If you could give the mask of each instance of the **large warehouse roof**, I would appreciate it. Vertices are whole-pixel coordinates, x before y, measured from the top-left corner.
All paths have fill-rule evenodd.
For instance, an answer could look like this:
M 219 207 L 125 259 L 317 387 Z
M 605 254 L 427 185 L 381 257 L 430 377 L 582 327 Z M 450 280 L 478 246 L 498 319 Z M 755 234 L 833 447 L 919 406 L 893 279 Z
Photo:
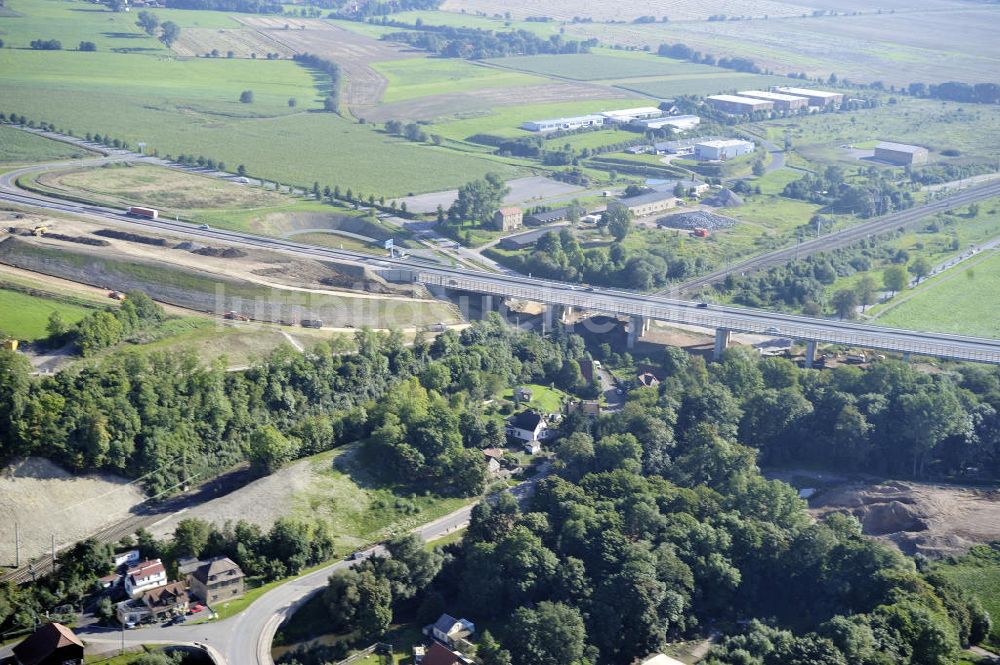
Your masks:
M 876 147 L 877 149 L 888 150 L 907 153 L 916 153 L 925 152 L 927 149 L 923 147 L 919 146 L 889 142 L 880 142 Z

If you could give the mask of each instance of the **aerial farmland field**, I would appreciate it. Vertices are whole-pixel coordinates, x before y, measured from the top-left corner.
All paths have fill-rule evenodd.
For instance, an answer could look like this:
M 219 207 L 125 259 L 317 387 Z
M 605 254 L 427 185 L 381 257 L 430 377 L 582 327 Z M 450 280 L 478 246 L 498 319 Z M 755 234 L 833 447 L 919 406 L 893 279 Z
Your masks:
M 492 65 L 528 72 L 583 81 L 645 77 L 706 74 L 725 72 L 719 68 L 639 53 L 609 51 L 605 53 L 509 57 L 487 60 Z
M 92 153 L 72 145 L 52 140 L 9 127 L 0 126 L 0 163 L 12 163 L 28 161 L 41 161 L 83 157 Z
M 666 15 L 670 21 L 693 20 L 704 20 L 714 14 L 723 14 L 731 16 L 797 16 L 805 10 L 799 4 L 777 0 L 754 0 L 748 3 L 737 0 L 719 0 L 710 4 L 691 0 L 621 0 L 613 2 L 597 2 L 593 0 L 551 0 L 542 6 L 529 0 L 511 0 L 503 4 L 503 8 L 515 18 L 544 15 L 559 20 L 569 20 L 575 17 L 587 17 L 599 21 L 631 21 L 640 16 L 653 16 L 658 20 Z M 497 4 L 488 0 L 446 0 L 441 8 L 447 11 L 490 14 L 497 14 Z
M 876 323 L 890 327 L 945 332 L 986 337 L 1000 337 L 1000 316 L 997 316 L 996 295 L 1000 289 L 1000 253 L 995 252 L 981 260 L 973 260 L 933 278 L 913 293 L 905 292 L 896 297 L 905 300 L 900 304 L 878 316 Z
M 488 67 L 460 59 L 412 59 L 377 62 L 371 66 L 387 80 L 388 87 L 383 97 L 384 103 L 390 103 L 431 96 L 470 92 L 485 89 L 504 89 L 520 87 L 545 85 L 549 82 L 546 78 Z
M 143 141 L 162 155 L 197 154 L 226 162 L 230 169 L 244 163 L 252 175 L 308 186 L 315 181 L 367 194 L 394 195 L 448 188 L 491 171 L 513 174 L 513 169 L 472 156 L 392 138 L 332 113 L 315 113 L 322 103 L 309 70 L 289 61 L 206 59 L 166 59 L 109 53 L 40 52 L 3 49 L 0 53 L 0 69 L 9 73 L 2 85 L 4 109 L 71 129 L 79 136 L 92 131 L 122 139 L 132 144 Z M 237 100 L 244 89 L 254 90 L 253 104 L 242 104 Z M 295 109 L 288 105 L 289 97 L 299 100 Z
M 747 73 L 729 72 L 716 69 L 716 73 L 684 74 L 660 78 L 648 78 L 618 83 L 619 87 L 644 94 L 662 98 L 670 98 L 682 95 L 708 95 L 735 91 L 750 88 L 766 89 L 773 85 L 788 85 L 788 78 Z

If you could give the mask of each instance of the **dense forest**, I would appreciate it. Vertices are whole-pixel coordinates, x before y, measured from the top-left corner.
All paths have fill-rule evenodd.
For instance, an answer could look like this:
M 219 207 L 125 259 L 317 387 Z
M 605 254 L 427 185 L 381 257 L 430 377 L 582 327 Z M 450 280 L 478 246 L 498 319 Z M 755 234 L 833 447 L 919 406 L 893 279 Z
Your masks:
M 974 463 L 982 475 L 996 477 L 1000 468 L 1000 370 L 971 364 L 930 375 L 902 362 L 882 361 L 867 369 L 801 370 L 789 361 L 735 346 L 714 364 L 671 347 L 654 359 L 665 377 L 658 388 L 633 388 L 623 409 L 596 419 L 569 413 L 560 424 L 552 476 L 539 482 L 534 499 L 522 509 L 507 495 L 476 508 L 465 542 L 437 556 L 403 539 L 391 543 L 392 560 L 376 559 L 332 580 L 324 598 L 333 624 L 367 639 L 380 634 L 392 619 L 425 618 L 448 608 L 495 628 L 481 648 L 487 664 L 627 663 L 671 640 L 718 627 L 730 635 L 713 651 L 711 662 L 729 665 L 950 663 L 958 645 L 982 639 L 990 621 L 979 606 L 937 575 L 918 572 L 912 561 L 861 536 L 858 521 L 840 515 L 812 524 L 792 487 L 763 479 L 757 465 L 807 464 L 905 477 L 956 477 Z M 386 480 L 450 494 L 472 494 L 484 489 L 480 448 L 501 444 L 503 407 L 487 405 L 508 387 L 524 382 L 549 384 L 584 393 L 576 360 L 588 354 L 583 339 L 558 327 L 549 338 L 515 330 L 495 315 L 462 331 L 404 346 L 399 335 L 358 331 L 352 345 L 321 343 L 304 355 L 284 348 L 243 373 L 202 366 L 193 356 L 122 353 L 48 377 L 32 377 L 22 355 L 0 351 L 0 439 L 4 459 L 21 454 L 47 455 L 81 470 L 108 469 L 146 478 L 151 490 L 166 491 L 180 480 L 179 456 L 207 473 L 246 460 L 265 474 L 290 459 L 356 440 Z M 254 575 L 273 580 L 329 556 L 329 534 L 301 522 L 281 521 L 267 534 L 244 523 L 219 526 L 186 519 L 167 543 L 140 534 L 139 547 L 155 556 L 226 554 Z M 100 546 L 85 542 L 74 559 L 80 562 L 38 585 L 0 593 L 0 612 L 10 627 L 30 620 L 29 613 L 80 597 L 104 567 Z
M 757 361 L 735 352 L 710 369 L 671 350 L 665 359 L 671 374 L 661 389 L 635 389 L 623 410 L 594 422 L 581 418 L 566 421 L 556 448 L 555 476 L 542 480 L 524 512 L 509 494 L 476 507 L 463 542 L 434 555 L 405 538 L 389 543 L 390 559 L 375 558 L 331 577 L 323 601 L 334 629 L 371 641 L 396 621 L 432 622 L 443 610 L 491 627 L 478 646 L 484 665 L 629 664 L 666 644 L 716 627 L 728 635 L 708 655 L 712 665 L 944 665 L 953 662 L 960 645 L 979 642 L 987 635 L 992 621 L 979 603 L 937 574 L 918 572 L 913 561 L 863 536 L 855 518 L 838 514 L 813 524 L 792 487 L 762 478 L 757 468 L 758 452 L 736 440 L 776 442 L 763 452 L 766 458 L 806 440 L 804 433 L 817 424 L 790 396 L 813 393 L 812 378 L 782 361 Z M 853 372 L 847 387 L 830 371 L 829 388 L 884 389 L 886 381 L 898 380 L 906 393 L 891 394 L 887 402 L 922 403 L 926 412 L 941 411 L 929 404 L 948 389 L 895 364 L 880 372 Z M 337 654 L 323 651 L 291 653 L 285 663 L 318 663 Z M 859 431 L 847 421 L 863 421 L 844 404 L 834 427 Z M 791 442 L 786 411 L 809 421 Z M 915 415 L 902 405 L 886 407 L 908 419 Z M 909 433 L 929 424 L 923 420 L 906 427 Z M 834 447 L 826 435 L 815 446 Z M 984 370 L 993 379 L 996 398 L 996 370 Z M 884 425 L 899 431 L 899 421 Z
M 191 354 L 121 353 L 52 376 L 30 377 L 31 367 L 22 354 L 0 351 L 0 461 L 19 455 L 44 455 L 80 471 L 107 470 L 143 479 L 149 492 L 159 495 L 181 485 L 184 472 L 203 477 L 248 460 L 264 473 L 293 458 L 373 436 L 386 450 L 406 458 L 411 482 L 431 484 L 438 490 L 472 495 L 482 489 L 482 460 L 465 449 L 488 446 L 498 438 L 495 426 L 488 428 L 478 403 L 518 383 L 558 383 L 570 389 L 584 388 L 564 379 L 562 367 L 583 354 L 583 341 L 574 335 L 553 343 L 538 336 L 501 334 L 501 328 L 474 327 L 458 335 L 450 330 L 431 342 L 419 340 L 411 347 L 405 346 L 400 333 L 381 334 L 359 329 L 352 343 L 320 343 L 305 356 L 287 348 L 275 352 L 263 362 L 243 372 L 226 372 L 222 363 L 206 367 Z M 394 411 L 395 396 L 404 391 L 387 392 L 392 387 L 418 375 L 428 388 L 424 408 Z M 94 320 L 115 321 L 143 298 L 133 293 L 115 314 L 103 311 L 91 316 Z

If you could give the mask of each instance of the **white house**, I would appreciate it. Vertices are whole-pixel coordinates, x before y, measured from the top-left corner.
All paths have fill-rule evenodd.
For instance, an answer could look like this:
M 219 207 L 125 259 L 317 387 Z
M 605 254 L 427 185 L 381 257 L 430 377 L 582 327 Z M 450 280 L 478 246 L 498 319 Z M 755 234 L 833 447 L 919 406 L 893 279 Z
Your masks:
M 167 585 L 167 573 L 160 559 L 143 561 L 128 569 L 125 575 L 125 587 L 126 593 L 133 598 L 140 596 L 147 591 Z
M 425 634 L 442 643 L 449 646 L 454 646 L 458 641 L 467 639 L 475 633 L 475 624 L 466 619 L 457 619 L 447 614 L 443 614 L 437 621 L 424 629 Z
M 507 433 L 519 441 L 530 442 L 537 442 L 548 438 L 551 434 L 544 417 L 537 412 L 531 410 L 527 410 L 512 416 L 508 421 Z

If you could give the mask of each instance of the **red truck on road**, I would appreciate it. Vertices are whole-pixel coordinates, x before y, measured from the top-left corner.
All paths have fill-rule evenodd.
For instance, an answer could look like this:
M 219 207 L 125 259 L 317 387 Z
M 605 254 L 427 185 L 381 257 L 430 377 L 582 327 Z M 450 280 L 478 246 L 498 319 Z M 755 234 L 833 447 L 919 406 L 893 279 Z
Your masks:
M 158 218 L 158 210 L 150 208 L 134 206 L 130 206 L 127 211 L 126 214 L 130 216 L 141 217 L 154 220 Z

